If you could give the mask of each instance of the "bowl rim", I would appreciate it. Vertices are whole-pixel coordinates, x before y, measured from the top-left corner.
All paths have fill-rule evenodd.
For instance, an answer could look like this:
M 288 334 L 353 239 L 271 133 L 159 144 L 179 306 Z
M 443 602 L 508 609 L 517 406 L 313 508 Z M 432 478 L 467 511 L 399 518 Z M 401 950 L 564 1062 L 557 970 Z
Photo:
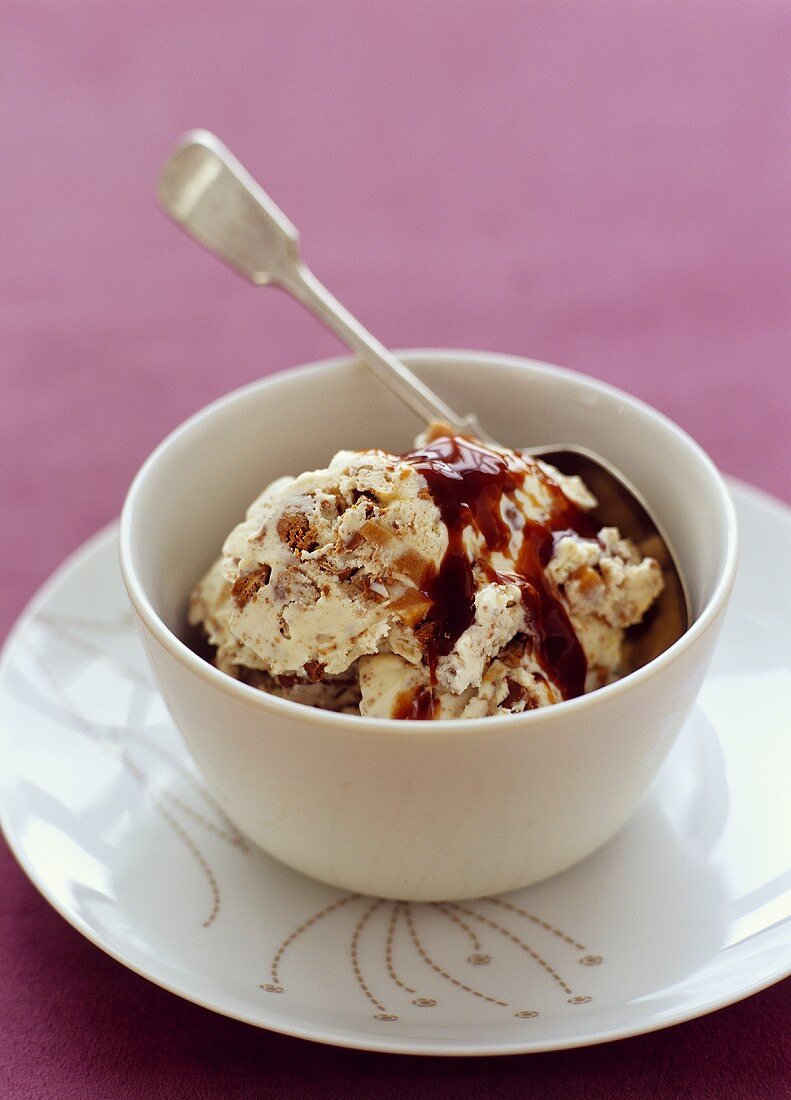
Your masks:
M 735 509 L 723 477 L 702 447 L 679 425 L 647 403 L 617 387 L 571 369 L 517 355 L 473 350 L 425 348 L 395 349 L 395 354 L 419 367 L 421 360 L 469 361 L 471 365 L 527 367 L 540 374 L 581 382 L 595 391 L 623 401 L 660 423 L 697 456 L 717 492 L 727 531 L 726 555 L 709 600 L 686 632 L 666 650 L 639 669 L 606 686 L 575 698 L 526 712 L 466 719 L 410 720 L 351 715 L 321 709 L 271 695 L 232 678 L 201 657 L 171 631 L 157 613 L 134 569 L 132 548 L 134 511 L 142 489 L 164 455 L 194 430 L 229 405 L 243 401 L 249 394 L 287 377 L 304 376 L 354 364 L 358 360 L 352 355 L 336 356 L 281 370 L 230 391 L 192 414 L 169 433 L 144 460 L 127 491 L 120 518 L 119 551 L 122 578 L 133 608 L 144 627 L 177 662 L 212 687 L 271 718 L 286 717 L 330 730 L 358 730 L 362 722 L 380 732 L 402 736 L 459 733 L 514 730 L 516 725 L 528 723 L 531 728 L 603 706 L 660 674 L 696 644 L 715 623 L 733 587 L 738 555 L 738 535 Z

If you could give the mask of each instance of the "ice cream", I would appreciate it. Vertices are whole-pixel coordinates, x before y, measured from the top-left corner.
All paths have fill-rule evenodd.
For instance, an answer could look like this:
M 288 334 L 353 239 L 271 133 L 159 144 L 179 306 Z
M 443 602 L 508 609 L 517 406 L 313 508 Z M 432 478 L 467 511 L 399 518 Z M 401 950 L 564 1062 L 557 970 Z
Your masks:
M 273 482 L 251 505 L 244 520 L 228 535 L 220 557 L 191 594 L 189 621 L 203 630 L 219 669 L 254 686 L 304 704 L 380 718 L 469 718 L 523 711 L 578 696 L 622 675 L 624 630 L 640 621 L 663 588 L 662 569 L 612 527 L 597 528 L 589 514 L 597 503 L 582 481 L 519 453 L 435 430 L 413 451 L 399 456 L 379 450 L 338 452 L 327 468 Z

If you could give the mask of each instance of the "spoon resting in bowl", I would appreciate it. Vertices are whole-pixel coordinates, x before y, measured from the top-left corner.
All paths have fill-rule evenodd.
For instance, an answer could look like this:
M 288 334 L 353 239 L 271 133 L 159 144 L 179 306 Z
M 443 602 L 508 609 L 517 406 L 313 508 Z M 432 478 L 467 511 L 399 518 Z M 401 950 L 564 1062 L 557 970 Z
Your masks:
M 438 423 L 449 426 L 453 433 L 494 442 L 473 413 L 461 417 L 390 352 L 322 285 L 300 258 L 299 232 L 218 138 L 204 130 L 194 130 L 188 133 L 163 169 L 158 195 L 163 210 L 189 235 L 255 285 L 276 285 L 287 291 L 333 331 L 425 424 Z M 662 528 L 641 493 L 620 470 L 598 454 L 572 443 L 520 448 L 524 453 L 547 460 L 563 473 L 579 475 L 599 501 L 592 517 L 618 527 L 646 554 L 659 561 L 665 580 L 664 591 L 644 621 L 627 635 L 625 658 L 630 672 L 664 651 L 686 631 L 691 621 L 686 585 Z

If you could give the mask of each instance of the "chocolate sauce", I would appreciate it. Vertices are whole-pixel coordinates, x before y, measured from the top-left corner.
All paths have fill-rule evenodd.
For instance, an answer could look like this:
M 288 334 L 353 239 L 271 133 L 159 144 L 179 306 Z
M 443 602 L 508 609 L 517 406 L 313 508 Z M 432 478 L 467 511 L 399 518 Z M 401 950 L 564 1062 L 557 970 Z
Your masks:
M 421 449 L 402 456 L 423 475 L 448 531 L 448 547 L 438 570 L 427 578 L 421 589 L 433 605 L 421 628 L 433 687 L 439 658 L 449 653 L 462 633 L 473 623 L 475 587 L 473 564 L 477 564 L 494 583 L 514 583 L 520 588 L 530 636 L 538 659 L 566 699 L 579 695 L 584 691 L 586 659 L 565 610 L 548 585 L 543 572 L 554 550 L 554 532 L 573 532 L 587 538 L 596 535 L 590 518 L 567 498 L 557 484 L 533 461 L 525 458 L 525 469 L 509 464 L 504 457 L 483 444 L 458 436 L 442 436 Z M 510 498 L 530 474 L 538 475 L 554 501 L 550 517 L 544 524 L 525 518 L 520 507 L 509 503 L 503 508 L 503 497 Z M 406 695 L 395 707 L 401 718 L 425 718 L 433 716 L 433 691 L 424 689 Z M 514 533 L 522 539 L 514 574 L 498 572 L 491 564 L 491 554 L 507 550 Z M 486 546 L 476 563 L 470 560 L 463 541 L 467 526 L 480 533 Z
M 405 720 L 413 720 L 432 719 L 434 715 L 434 691 L 430 688 L 419 687 L 421 688 L 407 690 L 398 697 L 393 708 L 393 718 Z

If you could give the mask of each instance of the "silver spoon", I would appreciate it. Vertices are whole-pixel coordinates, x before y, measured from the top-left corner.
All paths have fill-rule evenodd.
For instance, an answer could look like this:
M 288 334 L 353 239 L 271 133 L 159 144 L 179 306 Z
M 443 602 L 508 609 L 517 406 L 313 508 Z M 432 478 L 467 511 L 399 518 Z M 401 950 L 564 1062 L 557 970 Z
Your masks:
M 297 229 L 215 135 L 201 129 L 187 133 L 163 169 L 158 194 L 163 210 L 192 237 L 255 285 L 277 284 L 308 308 L 371 368 L 381 380 L 425 422 L 439 421 L 450 426 L 453 431 L 493 442 L 472 413 L 461 418 L 355 319 L 318 280 L 301 260 Z M 646 663 L 684 633 L 691 621 L 686 587 L 667 540 L 643 497 L 625 476 L 607 460 L 583 447 L 565 444 L 526 448 L 526 453 L 544 458 L 563 472 L 580 475 L 600 502 L 593 516 L 604 524 L 619 526 L 644 552 L 658 559 L 665 575 L 665 590 L 642 625 L 628 635 L 627 660 L 631 669 Z

